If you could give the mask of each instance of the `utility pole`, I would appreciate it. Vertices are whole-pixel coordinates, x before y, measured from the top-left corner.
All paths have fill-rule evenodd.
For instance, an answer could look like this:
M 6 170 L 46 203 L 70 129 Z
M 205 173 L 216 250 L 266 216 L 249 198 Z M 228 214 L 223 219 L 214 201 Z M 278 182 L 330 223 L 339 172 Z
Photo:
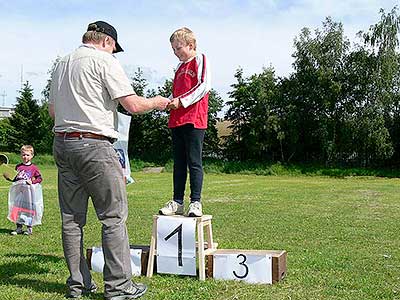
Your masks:
M 7 95 L 4 90 L 2 95 L 1 93 L 0 96 L 3 97 L 3 101 L 2 104 L 4 108 L 5 106 L 5 100 Z
M 23 64 L 21 64 L 21 91 L 23 87 Z

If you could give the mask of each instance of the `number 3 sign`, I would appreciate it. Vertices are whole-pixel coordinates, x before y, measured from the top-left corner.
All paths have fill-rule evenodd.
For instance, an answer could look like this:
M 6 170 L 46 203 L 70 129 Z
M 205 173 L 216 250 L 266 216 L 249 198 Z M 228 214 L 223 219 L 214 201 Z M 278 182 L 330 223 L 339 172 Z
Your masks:
M 239 252 L 241 250 L 237 250 L 230 253 L 221 253 L 221 251 L 216 251 L 220 253 L 213 253 L 214 261 L 214 279 L 241 280 L 250 283 L 259 283 L 272 284 L 272 257 L 270 254 L 252 253 L 248 251 Z
M 179 217 L 168 217 L 164 216 L 157 219 L 157 273 L 162 273 L 184 275 L 196 275 L 196 258 L 195 238 L 196 218 Z

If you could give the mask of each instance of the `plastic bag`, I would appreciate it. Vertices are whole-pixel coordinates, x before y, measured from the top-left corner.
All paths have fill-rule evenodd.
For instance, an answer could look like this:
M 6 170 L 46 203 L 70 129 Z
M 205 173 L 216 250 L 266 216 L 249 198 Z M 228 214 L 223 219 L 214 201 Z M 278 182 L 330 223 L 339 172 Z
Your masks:
M 124 176 L 127 184 L 133 183 L 134 179 L 131 177 L 130 164 L 128 154 L 128 144 L 130 124 L 131 120 L 131 116 L 126 115 L 118 112 L 118 129 L 119 135 L 117 141 L 112 145 L 118 154 L 120 163 L 123 170 Z
M 8 200 L 9 213 L 7 218 L 12 222 L 29 226 L 40 225 L 42 220 L 43 212 L 43 200 L 42 189 L 41 184 L 33 184 L 29 185 L 24 181 L 17 181 L 12 184 L 9 191 Z

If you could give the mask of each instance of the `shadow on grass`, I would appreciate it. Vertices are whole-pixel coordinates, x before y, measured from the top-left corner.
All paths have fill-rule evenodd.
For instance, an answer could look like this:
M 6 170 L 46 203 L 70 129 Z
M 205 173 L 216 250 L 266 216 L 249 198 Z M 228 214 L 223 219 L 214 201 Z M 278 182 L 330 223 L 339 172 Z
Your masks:
M 9 227 L 11 228 L 0 228 L 0 235 L 3 234 L 5 234 L 10 235 L 11 231 L 15 228 L 13 227 Z M 13 226 L 15 226 L 14 224 Z
M 56 293 L 63 296 L 66 294 L 67 290 L 66 284 L 57 282 L 38 279 L 34 279 L 39 275 L 53 273 L 57 270 L 55 266 L 53 270 L 51 267 L 52 264 L 58 264 L 64 262 L 64 258 L 51 255 L 37 254 L 34 253 L 30 254 L 8 254 L 3 256 L 11 261 L 0 265 L 0 270 L 3 270 L 0 274 L 0 286 L 17 286 L 33 290 L 37 292 L 50 293 Z M 100 294 L 94 296 L 96 300 L 98 295 L 101 300 Z
M 331 166 L 309 163 L 301 163 L 295 164 L 275 162 L 244 161 L 240 162 L 232 161 L 226 161 L 215 159 L 207 158 L 203 160 L 205 172 L 210 173 L 242 174 L 247 175 L 251 174 L 268 176 L 270 175 L 277 176 L 281 175 L 286 176 L 288 175 L 293 176 L 303 175 L 310 176 L 326 176 L 336 178 L 343 178 L 355 176 L 367 176 L 393 178 L 400 178 L 400 172 L 398 166 L 382 167 L 373 168 L 371 167 L 355 167 L 343 165 Z M 166 165 L 166 170 L 171 168 Z

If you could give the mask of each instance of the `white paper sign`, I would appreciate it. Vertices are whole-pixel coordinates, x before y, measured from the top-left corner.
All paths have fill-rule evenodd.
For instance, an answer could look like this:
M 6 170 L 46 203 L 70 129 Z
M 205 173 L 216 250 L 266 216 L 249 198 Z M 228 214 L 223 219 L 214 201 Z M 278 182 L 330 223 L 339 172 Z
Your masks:
M 161 216 L 157 220 L 157 272 L 162 273 L 184 275 L 196 275 L 196 260 L 195 237 L 196 218 L 190 218 Z
M 227 254 L 214 254 L 214 268 L 213 270 L 215 279 L 234 280 L 241 280 L 250 283 L 257 283 L 272 284 L 272 256 L 267 254 L 260 255 L 237 252 L 239 253 Z
M 92 269 L 94 272 L 98 272 L 102 273 L 103 271 L 104 263 L 104 259 L 103 252 L 101 247 L 93 247 L 92 249 L 91 264 Z M 140 249 L 130 249 L 131 265 L 132 272 L 132 276 L 140 276 L 141 274 L 141 258 L 142 250 Z
M 131 120 L 131 116 L 126 115 L 118 112 L 118 137 L 117 141 L 113 145 L 113 146 L 117 153 L 119 158 L 119 161 L 123 170 L 123 173 L 125 177 L 127 184 L 133 183 L 134 179 L 131 176 L 130 164 L 128 154 L 128 144 L 130 124 Z

